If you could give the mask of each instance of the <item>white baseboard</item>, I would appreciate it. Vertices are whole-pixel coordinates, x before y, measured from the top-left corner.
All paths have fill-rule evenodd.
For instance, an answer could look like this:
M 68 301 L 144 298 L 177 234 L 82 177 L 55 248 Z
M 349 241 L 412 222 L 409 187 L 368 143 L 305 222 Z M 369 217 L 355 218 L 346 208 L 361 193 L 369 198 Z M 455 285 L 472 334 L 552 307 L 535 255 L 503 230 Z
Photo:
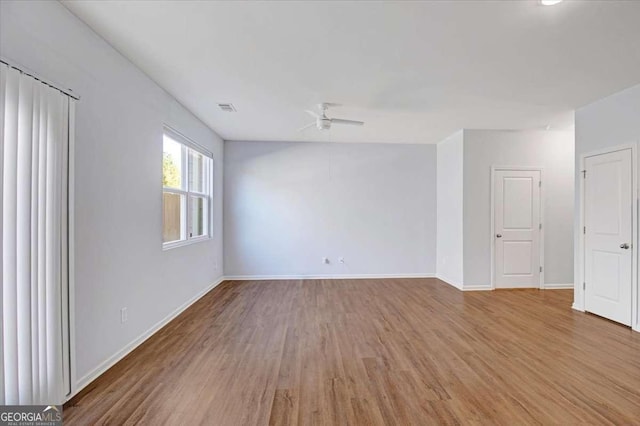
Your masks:
M 572 309 L 581 312 L 585 312 L 587 311 L 583 308 L 585 307 L 580 306 L 574 302 L 572 305 Z M 640 322 L 639 322 L 634 325 L 632 323 L 631 329 L 635 332 L 640 332 Z
M 463 285 L 461 290 L 466 291 L 485 291 L 494 290 L 490 284 L 479 284 L 477 285 Z M 568 289 L 574 289 L 574 283 L 563 283 L 555 284 L 545 284 L 543 289 L 547 290 Z M 532 289 L 536 289 L 533 286 Z
M 163 327 L 214 288 L 225 280 L 225 276 L 220 276 L 215 282 L 211 284 L 150 328 L 119 351 L 104 361 L 100 365 L 80 379 L 78 381 L 73 388 L 71 394 L 65 399 L 65 403 L 123 358 L 139 346 Z
M 449 285 L 450 285 L 459 290 L 462 290 L 463 286 L 462 283 L 458 283 L 454 280 L 452 280 L 441 274 L 435 274 L 436 278 L 444 282 Z
M 548 290 L 557 289 L 573 289 L 575 284 L 571 283 L 550 283 L 552 284 L 546 283 L 548 284 L 544 284 L 544 289 L 550 289 Z
M 305 280 L 328 279 L 378 279 L 401 278 L 434 278 L 437 276 L 433 273 L 417 273 L 415 274 L 357 274 L 335 275 L 237 275 L 225 276 L 225 280 L 245 281 L 248 280 Z
M 572 309 L 581 312 L 585 312 L 584 308 L 580 306 L 579 306 L 574 302 L 572 305 Z
M 453 280 L 448 279 L 447 277 L 441 274 L 436 274 L 436 277 L 442 281 L 448 284 L 461 291 L 489 291 L 494 290 L 490 284 L 482 284 L 466 285 L 463 283 L 457 283 Z
M 489 291 L 493 290 L 492 286 L 489 284 L 477 284 L 475 285 L 463 285 L 462 291 Z
M 441 274 L 436 274 L 436 277 L 440 280 L 448 284 L 461 291 L 489 291 L 494 289 L 489 285 L 482 284 L 474 285 L 465 285 L 462 283 L 457 283 L 453 280 L 451 280 Z

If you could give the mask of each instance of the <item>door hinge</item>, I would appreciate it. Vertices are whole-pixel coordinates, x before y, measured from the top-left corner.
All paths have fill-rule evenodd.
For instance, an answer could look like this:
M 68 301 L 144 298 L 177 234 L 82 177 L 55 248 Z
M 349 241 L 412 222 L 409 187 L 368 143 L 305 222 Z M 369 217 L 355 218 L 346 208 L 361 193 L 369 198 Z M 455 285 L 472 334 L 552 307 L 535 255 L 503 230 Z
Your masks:
M 586 282 L 583 282 L 583 290 L 587 289 L 586 288 Z
M 581 173 L 583 174 L 583 178 L 586 178 L 586 175 L 587 171 L 586 170 L 582 170 Z
M 543 268 L 541 265 L 539 268 L 539 272 L 543 272 Z
M 542 183 L 543 182 L 539 181 L 539 187 L 541 187 Z
M 539 230 L 543 229 L 542 228 L 542 224 L 540 222 L 539 226 Z
M 586 226 L 584 226 L 583 229 L 583 234 L 586 234 Z

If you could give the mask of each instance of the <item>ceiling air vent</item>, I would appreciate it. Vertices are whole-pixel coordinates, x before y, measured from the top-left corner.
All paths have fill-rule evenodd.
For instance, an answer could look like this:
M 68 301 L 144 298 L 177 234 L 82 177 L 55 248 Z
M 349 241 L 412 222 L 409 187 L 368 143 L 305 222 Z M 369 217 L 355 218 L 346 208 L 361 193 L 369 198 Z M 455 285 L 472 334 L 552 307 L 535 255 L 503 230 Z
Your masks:
M 230 103 L 219 103 L 218 105 L 221 110 L 225 112 L 236 112 L 236 110 L 234 106 Z

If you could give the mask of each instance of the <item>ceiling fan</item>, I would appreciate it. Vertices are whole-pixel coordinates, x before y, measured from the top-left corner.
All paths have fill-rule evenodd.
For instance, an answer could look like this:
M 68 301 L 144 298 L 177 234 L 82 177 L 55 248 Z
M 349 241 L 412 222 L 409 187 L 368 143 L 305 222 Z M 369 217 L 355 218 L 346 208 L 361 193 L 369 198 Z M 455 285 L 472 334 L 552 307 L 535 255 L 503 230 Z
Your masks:
M 322 103 L 317 105 L 319 112 L 308 110 L 304 110 L 310 115 L 315 118 L 315 121 L 299 129 L 298 131 L 302 131 L 315 125 L 320 130 L 329 130 L 333 124 L 340 124 L 362 126 L 365 122 L 336 118 L 331 118 L 327 117 L 326 113 L 329 107 L 335 107 L 340 106 L 340 104 L 330 103 Z

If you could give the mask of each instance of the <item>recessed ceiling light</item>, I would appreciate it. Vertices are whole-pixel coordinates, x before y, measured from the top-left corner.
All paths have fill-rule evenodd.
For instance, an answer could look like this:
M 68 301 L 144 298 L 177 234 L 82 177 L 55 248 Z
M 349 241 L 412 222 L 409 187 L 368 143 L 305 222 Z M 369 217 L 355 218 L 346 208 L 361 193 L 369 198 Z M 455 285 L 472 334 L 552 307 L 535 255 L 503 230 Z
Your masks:
M 540 0 L 540 3 L 545 6 L 550 6 L 555 5 L 563 1 L 564 0 Z

